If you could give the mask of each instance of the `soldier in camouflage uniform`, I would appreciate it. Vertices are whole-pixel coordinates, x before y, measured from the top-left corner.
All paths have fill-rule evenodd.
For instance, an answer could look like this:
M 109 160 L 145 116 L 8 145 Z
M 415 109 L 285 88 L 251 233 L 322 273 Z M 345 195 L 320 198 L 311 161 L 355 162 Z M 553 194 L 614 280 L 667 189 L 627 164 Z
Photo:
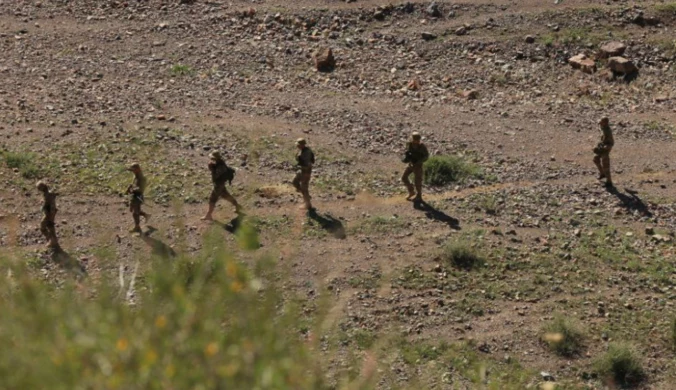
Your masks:
M 408 165 L 403 174 L 401 179 L 408 191 L 408 195 L 407 200 L 412 200 L 415 196 L 415 201 L 419 202 L 422 201 L 423 165 L 429 158 L 429 153 L 426 147 L 421 141 L 421 135 L 417 132 L 413 132 L 410 141 L 407 145 L 405 156 L 402 161 L 409 164 Z M 411 183 L 409 178 L 412 173 L 414 177 L 415 188 Z
M 210 160 L 208 167 L 211 173 L 213 188 L 209 200 L 209 208 L 207 214 L 201 219 L 208 221 L 214 220 L 212 215 L 218 200 L 222 198 L 228 201 L 235 207 L 238 214 L 241 213 L 241 207 L 233 196 L 226 190 L 226 182 L 230 182 L 234 176 L 234 170 L 227 165 L 219 152 L 215 151 L 209 154 Z
M 40 231 L 48 241 L 48 247 L 54 249 L 58 249 L 59 247 L 58 241 L 55 229 L 55 217 L 57 212 L 56 201 L 57 194 L 53 192 L 50 192 L 49 187 L 46 183 L 39 181 L 36 186 L 39 191 L 43 194 L 43 204 L 41 210 L 43 214 L 43 218 L 40 224 Z
M 127 170 L 134 174 L 134 181 L 127 187 L 127 192 L 130 196 L 130 201 L 129 203 L 134 222 L 134 227 L 129 232 L 135 233 L 139 233 L 142 231 L 140 225 L 140 217 L 143 216 L 147 224 L 150 217 L 150 215 L 142 211 L 141 208 L 144 201 L 144 193 L 147 187 L 147 180 L 144 175 L 139 164 L 134 162 Z
M 613 185 L 611 177 L 610 160 L 609 155 L 614 145 L 614 140 L 612 131 L 609 125 L 609 119 L 605 117 L 600 120 L 599 125 L 602 132 L 601 142 L 593 149 L 595 156 L 593 160 L 599 171 L 599 180 L 605 179 L 605 185 L 609 187 Z
M 311 197 L 309 193 L 309 185 L 311 178 L 313 166 L 315 162 L 315 157 L 313 151 L 308 147 L 305 139 L 299 138 L 296 142 L 296 146 L 298 150 L 296 157 L 296 161 L 299 168 L 296 175 L 293 180 L 292 183 L 297 192 L 302 194 L 304 202 L 304 208 L 308 210 L 313 210 L 313 207 L 311 203 Z

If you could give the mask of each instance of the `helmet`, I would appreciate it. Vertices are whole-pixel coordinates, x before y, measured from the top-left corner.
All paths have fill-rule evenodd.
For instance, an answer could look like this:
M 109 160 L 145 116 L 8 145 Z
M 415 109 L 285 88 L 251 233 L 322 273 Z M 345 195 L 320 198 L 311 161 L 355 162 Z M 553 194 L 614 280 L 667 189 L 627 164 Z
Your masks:
M 140 165 L 137 163 L 133 163 L 126 169 L 129 171 L 134 171 L 138 169 L 140 169 Z
M 222 158 L 221 154 L 217 151 L 213 151 L 209 154 L 209 158 L 214 160 L 218 160 L 222 159 Z
M 609 118 L 607 117 L 602 117 L 599 122 L 600 125 L 608 125 L 609 123 Z
M 296 141 L 296 145 L 299 146 L 305 146 L 307 142 L 306 141 L 304 138 L 298 138 Z
M 421 134 L 418 132 L 413 132 L 410 139 L 418 141 L 421 140 Z
M 40 191 L 44 191 L 49 189 L 48 185 L 43 181 L 38 181 L 36 185 L 36 188 Z

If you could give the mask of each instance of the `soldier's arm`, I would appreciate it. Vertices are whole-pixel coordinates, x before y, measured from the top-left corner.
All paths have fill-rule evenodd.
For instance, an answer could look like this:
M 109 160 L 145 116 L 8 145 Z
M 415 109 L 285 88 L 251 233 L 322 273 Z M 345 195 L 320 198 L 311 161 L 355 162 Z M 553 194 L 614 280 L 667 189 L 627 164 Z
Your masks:
M 424 162 L 428 160 L 429 158 L 429 152 L 426 146 L 424 145 L 423 144 L 422 153 L 422 162 Z

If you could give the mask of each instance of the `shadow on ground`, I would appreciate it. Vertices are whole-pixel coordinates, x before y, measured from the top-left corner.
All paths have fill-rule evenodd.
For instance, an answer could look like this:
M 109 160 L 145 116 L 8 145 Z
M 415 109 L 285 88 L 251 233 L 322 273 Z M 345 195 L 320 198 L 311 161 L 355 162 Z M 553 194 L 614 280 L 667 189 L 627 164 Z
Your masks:
M 171 258 L 176 257 L 176 253 L 173 248 L 161 241 L 156 239 L 149 236 L 157 230 L 155 228 L 149 227 L 147 232 L 141 236 L 143 242 L 151 248 L 153 256 L 158 256 L 164 258 Z
M 626 188 L 624 189 L 626 193 L 620 192 L 616 187 L 612 186 L 611 187 L 607 187 L 607 191 L 618 198 L 625 209 L 631 212 L 637 211 L 642 215 L 651 218 L 652 214 L 648 207 L 639 196 L 637 192 Z
M 414 201 L 414 208 L 424 212 L 426 217 L 429 219 L 447 224 L 450 228 L 456 230 L 460 230 L 459 220 L 448 215 L 442 211 L 435 208 L 431 205 L 424 201 Z
M 86 277 L 87 273 L 85 267 L 76 259 L 73 256 L 66 252 L 60 247 L 52 249 L 51 255 L 51 259 L 54 263 L 58 265 L 67 271 L 72 272 L 76 277 L 81 278 Z
M 319 214 L 315 209 L 311 209 L 308 213 L 308 217 L 319 224 L 321 228 L 325 230 L 331 234 L 336 238 L 341 239 L 346 239 L 346 234 L 345 229 L 341 221 L 340 221 L 329 214 Z
M 230 221 L 228 223 L 224 223 L 214 220 L 213 223 L 221 227 L 230 233 L 235 234 L 241 226 L 244 215 L 238 215 L 238 216 L 234 218 Z

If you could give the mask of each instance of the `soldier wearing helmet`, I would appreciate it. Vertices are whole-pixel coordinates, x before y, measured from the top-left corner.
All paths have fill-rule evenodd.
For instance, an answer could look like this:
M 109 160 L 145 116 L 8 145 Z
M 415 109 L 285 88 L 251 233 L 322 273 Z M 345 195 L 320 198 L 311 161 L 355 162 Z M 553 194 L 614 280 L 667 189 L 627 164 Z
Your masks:
M 220 153 L 216 151 L 212 151 L 209 156 L 210 160 L 208 167 L 211 173 L 213 188 L 209 200 L 209 207 L 206 215 L 201 219 L 208 221 L 214 220 L 212 215 L 218 200 L 222 198 L 228 201 L 235 207 L 238 214 L 241 212 L 241 208 L 237 201 L 226 189 L 226 182 L 230 183 L 234 177 L 234 170 L 226 164 Z
M 132 184 L 128 185 L 127 192 L 130 196 L 129 207 L 133 217 L 134 226 L 129 232 L 136 233 L 141 233 L 140 221 L 140 217 L 143 216 L 146 222 L 150 219 L 150 215 L 142 211 L 141 208 L 144 201 L 144 193 L 147 187 L 147 180 L 143 173 L 139 163 L 133 163 L 126 169 L 134 174 L 134 178 Z
M 421 134 L 415 131 L 411 136 L 410 142 L 407 143 L 405 155 L 402 161 L 408 165 L 403 174 L 401 179 L 408 191 L 407 201 L 415 197 L 415 201 L 419 202 L 422 201 L 423 164 L 429 157 L 429 153 L 426 147 L 421 141 Z M 413 173 L 415 186 L 411 184 L 409 177 Z
M 614 139 L 612 131 L 609 125 L 609 118 L 604 117 L 598 122 L 602 133 L 601 141 L 593 150 L 595 156 L 593 161 L 599 171 L 599 180 L 605 179 L 605 185 L 608 187 L 612 187 L 613 183 L 611 178 L 610 161 L 609 155 L 614 145 Z
M 43 217 L 40 224 L 40 231 L 48 241 L 47 247 L 57 250 L 59 247 L 58 241 L 55 229 L 55 217 L 57 212 L 56 201 L 58 194 L 51 192 L 48 185 L 44 181 L 39 181 L 36 186 L 37 190 L 43 194 L 43 204 L 41 210 L 43 214 Z
M 309 211 L 313 210 L 313 207 L 311 203 L 311 197 L 309 193 L 309 185 L 311 178 L 313 166 L 315 162 L 315 157 L 313 152 L 307 145 L 307 141 L 300 137 L 296 142 L 296 146 L 298 150 L 296 157 L 297 166 L 299 168 L 292 182 L 293 185 L 297 192 L 301 193 L 304 201 L 304 205 L 303 207 Z

